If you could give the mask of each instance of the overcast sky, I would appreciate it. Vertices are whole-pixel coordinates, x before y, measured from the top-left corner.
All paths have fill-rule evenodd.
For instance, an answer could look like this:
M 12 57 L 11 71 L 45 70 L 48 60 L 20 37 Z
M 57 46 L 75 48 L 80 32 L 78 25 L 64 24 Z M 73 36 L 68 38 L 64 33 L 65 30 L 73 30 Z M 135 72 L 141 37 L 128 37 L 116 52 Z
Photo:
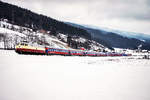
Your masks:
M 123 30 L 127 31 L 144 33 L 146 34 L 150 34 L 150 0 L 2 0 L 2 1 L 17 5 L 21 7 L 26 8 L 32 11 L 49 16 L 58 20 L 83 24 L 92 25 L 100 27 L 105 27 L 115 29 Z

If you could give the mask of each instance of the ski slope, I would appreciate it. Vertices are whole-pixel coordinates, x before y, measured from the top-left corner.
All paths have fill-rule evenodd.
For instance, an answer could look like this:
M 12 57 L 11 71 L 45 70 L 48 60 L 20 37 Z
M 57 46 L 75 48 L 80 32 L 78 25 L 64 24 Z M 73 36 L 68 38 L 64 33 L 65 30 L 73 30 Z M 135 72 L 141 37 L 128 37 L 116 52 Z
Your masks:
M 19 55 L 13 51 L 0 50 L 0 100 L 150 100 L 150 77 L 149 79 L 150 73 L 150 60 L 143 59 L 139 56 L 133 57 L 135 56 L 127 57 L 90 57 L 56 56 L 51 56 L 23 55 Z

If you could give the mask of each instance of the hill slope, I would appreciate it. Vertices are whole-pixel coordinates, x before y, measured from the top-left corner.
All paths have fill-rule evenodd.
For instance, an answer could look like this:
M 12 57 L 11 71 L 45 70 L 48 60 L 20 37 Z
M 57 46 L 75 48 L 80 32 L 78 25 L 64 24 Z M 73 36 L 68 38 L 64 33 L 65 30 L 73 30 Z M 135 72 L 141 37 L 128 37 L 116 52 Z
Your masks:
M 15 24 L 21 26 L 30 28 L 34 30 L 45 29 L 43 30 L 50 31 L 55 35 L 59 32 L 64 33 L 62 34 L 77 35 L 88 38 L 89 36 L 90 38 L 90 35 L 86 30 L 79 28 L 74 27 L 70 25 L 66 24 L 63 22 L 58 21 L 52 18 L 39 14 L 32 12 L 29 10 L 18 7 L 17 6 L 6 3 L 0 1 L 0 9 L 1 13 L 0 14 L 0 18 L 3 18 L 8 19 L 9 23 Z
M 79 37 L 71 38 L 70 44 L 69 46 L 68 40 L 68 36 L 64 34 L 60 33 L 57 34 L 57 36 L 51 35 L 47 33 L 43 33 L 39 31 L 36 31 L 36 32 L 29 28 L 11 24 L 7 22 L 1 21 L 0 22 L 0 48 L 9 49 L 14 49 L 16 44 L 23 42 L 21 41 L 26 41 L 30 44 L 29 45 L 41 47 L 50 47 L 57 48 L 74 49 L 81 49 L 79 48 L 83 47 L 88 50 L 104 50 L 106 47 L 92 40 L 89 40 L 85 38 Z
M 76 24 L 72 23 L 66 22 L 67 24 L 80 28 L 87 30 L 87 33 L 88 31 L 91 35 L 92 39 L 98 42 L 102 42 L 99 40 L 104 40 L 106 43 L 113 47 L 122 48 L 124 48 L 137 49 L 139 45 L 142 45 L 141 49 L 143 49 L 150 50 L 150 36 L 148 35 L 147 35 L 136 33 L 120 31 L 115 30 L 117 31 L 115 31 L 110 29 L 108 30 L 109 29 L 98 28 L 100 29 L 92 27 L 91 26 L 81 25 Z
M 5 21 L 9 23 L 13 26 L 11 27 L 10 25 L 10 27 L 4 24 L 2 27 L 5 28 L 9 28 L 9 29 L 14 31 L 15 30 L 14 25 L 18 26 L 20 28 L 16 29 L 21 33 L 26 30 L 26 29 L 30 31 L 27 31 L 32 34 L 33 36 L 33 34 L 42 30 L 44 31 L 44 34 L 50 35 L 56 37 L 58 38 L 56 39 L 60 39 L 67 44 L 66 37 L 71 37 L 71 43 L 69 46 L 72 48 L 76 48 L 83 47 L 89 50 L 90 49 L 94 49 L 94 46 L 99 46 L 99 48 L 104 47 L 105 45 L 103 46 L 101 44 L 91 40 L 91 34 L 84 29 L 75 27 L 71 25 L 69 25 L 63 22 L 58 21 L 52 18 L 39 14 L 29 11 L 29 10 L 18 7 L 17 6 L 6 3 L 0 1 L 0 12 L 1 10 L 0 17 L 0 18 L 3 22 L 6 18 L 7 21 Z M 65 39 L 62 39 L 61 36 L 65 36 Z M 81 40 L 85 40 L 84 42 L 79 41 Z M 106 44 L 107 47 L 111 48 L 111 46 L 107 46 Z M 34 40 L 37 41 L 39 40 Z M 42 41 L 41 39 L 40 41 Z M 24 29 L 25 27 L 25 30 Z

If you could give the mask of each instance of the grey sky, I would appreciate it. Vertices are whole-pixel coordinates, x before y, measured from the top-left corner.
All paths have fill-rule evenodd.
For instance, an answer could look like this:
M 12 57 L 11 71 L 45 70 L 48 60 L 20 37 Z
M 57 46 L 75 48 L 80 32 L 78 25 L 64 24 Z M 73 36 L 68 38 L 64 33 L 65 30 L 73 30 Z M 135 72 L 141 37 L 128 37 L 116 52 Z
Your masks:
M 73 22 L 75 23 L 92 25 L 101 27 L 105 27 L 110 28 L 122 30 L 134 32 L 138 32 L 150 34 L 150 0 L 1 0 L 3 1 L 23 7 L 35 12 L 46 15 L 53 18 L 63 21 Z

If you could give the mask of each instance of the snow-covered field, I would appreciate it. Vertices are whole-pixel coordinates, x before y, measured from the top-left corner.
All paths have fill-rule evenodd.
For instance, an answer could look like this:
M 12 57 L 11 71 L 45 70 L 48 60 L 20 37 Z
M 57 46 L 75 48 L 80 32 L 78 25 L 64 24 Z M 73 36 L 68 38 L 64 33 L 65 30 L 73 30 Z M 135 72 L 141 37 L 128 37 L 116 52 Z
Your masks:
M 150 60 L 142 59 L 139 57 L 76 57 L 53 56 L 19 55 L 14 52 L 15 51 L 10 51 L 0 50 L 0 100 L 150 100 Z

